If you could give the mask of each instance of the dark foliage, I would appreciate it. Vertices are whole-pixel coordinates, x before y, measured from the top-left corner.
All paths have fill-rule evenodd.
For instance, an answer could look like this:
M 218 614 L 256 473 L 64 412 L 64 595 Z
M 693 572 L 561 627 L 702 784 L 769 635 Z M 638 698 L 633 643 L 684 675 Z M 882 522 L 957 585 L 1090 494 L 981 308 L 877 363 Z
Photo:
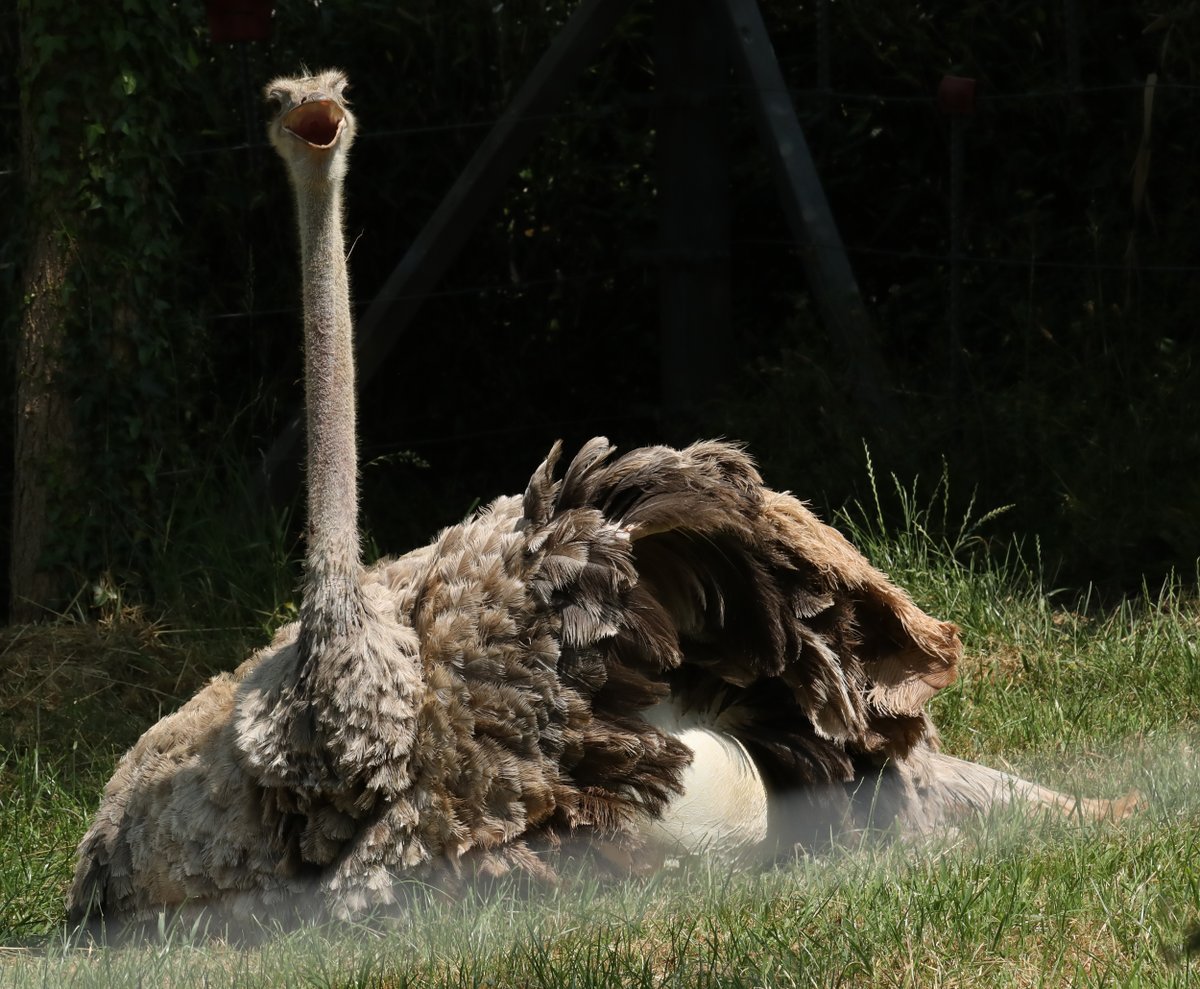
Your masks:
M 361 397 L 365 521 L 381 548 L 405 550 L 500 491 L 516 491 L 552 440 L 606 433 L 621 445 L 715 433 L 750 440 L 769 480 L 827 507 L 841 504 L 864 481 L 862 439 L 884 469 L 936 478 L 943 460 L 964 498 L 975 487 L 984 506 L 1013 502 L 1005 524 L 1040 546 L 1060 583 L 1127 589 L 1176 567 L 1192 573 L 1200 538 L 1200 376 L 1194 318 L 1200 261 L 1196 240 L 1200 20 L 1144 4 L 1089 11 L 1071 36 L 1061 2 L 898 7 L 870 0 L 830 5 L 831 95 L 816 91 L 819 58 L 816 6 L 763 2 L 770 29 L 871 312 L 896 398 L 897 421 L 869 424 L 847 399 L 846 373 L 815 317 L 768 170 L 741 102 L 731 112 L 735 353 L 724 393 L 687 425 L 659 420 L 657 271 L 643 260 L 656 241 L 652 3 L 640 2 L 564 102 L 535 149 Z M 180 517 L 204 519 L 203 506 L 181 507 L 203 487 L 209 521 L 230 510 L 195 480 L 248 472 L 300 399 L 297 254 L 286 181 L 263 143 L 258 84 L 301 63 L 346 69 L 363 129 L 350 176 L 348 224 L 354 292 L 361 312 L 575 4 L 567 1 L 459 4 L 330 1 L 279 6 L 272 43 L 243 49 L 209 43 L 200 3 L 180 4 L 176 47 L 149 76 L 194 57 L 156 112 L 172 129 L 158 210 L 179 217 L 161 239 L 175 244 L 156 308 L 138 313 L 158 377 L 122 394 L 155 395 L 168 428 L 103 448 L 118 464 L 81 464 L 89 478 L 137 477 L 165 436 L 181 438 L 131 518 L 84 484 L 64 516 L 88 519 L 54 560 L 81 584 L 107 568 L 128 591 L 169 607 L 187 590 L 162 571 L 162 543 L 177 538 Z M 932 100 L 944 72 L 978 78 L 980 102 L 963 135 L 965 249 L 959 353 L 948 344 L 950 125 Z M 0 314 L 8 341 L 17 333 L 25 225 L 5 222 L 0 251 Z M 93 425 L 106 415 L 123 370 L 90 364 L 67 373 Z M 0 16 L 0 100 L 17 110 L 16 18 Z M 1134 196 L 1147 73 L 1157 72 L 1146 183 Z M 0 188 L 9 204 L 23 200 L 16 159 L 0 158 Z M 79 31 L 120 15 L 114 9 L 78 7 Z M 6 147 L 17 148 L 17 113 L 0 116 Z M 11 405 L 11 373 L 0 392 Z

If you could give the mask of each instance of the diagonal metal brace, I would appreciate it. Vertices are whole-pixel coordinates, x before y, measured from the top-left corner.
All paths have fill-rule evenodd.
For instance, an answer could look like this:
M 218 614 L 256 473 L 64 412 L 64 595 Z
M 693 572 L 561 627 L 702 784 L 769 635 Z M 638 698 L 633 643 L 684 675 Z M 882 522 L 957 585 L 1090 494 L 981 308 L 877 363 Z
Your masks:
M 730 29 L 735 69 L 746 87 L 759 136 L 767 150 L 776 180 L 780 201 L 792 234 L 800 248 L 806 279 L 820 317 L 835 344 L 851 366 L 855 394 L 877 426 L 895 420 L 887 406 L 883 364 L 876 347 L 868 314 L 756 0 L 712 0 L 723 14 Z
M 423 228 L 419 232 L 360 321 L 356 338 L 359 388 L 371 379 L 417 312 L 422 303 L 460 251 L 470 233 L 547 124 L 551 111 L 564 99 L 572 82 L 583 72 L 602 43 L 609 38 L 632 0 L 582 0 Z M 303 413 L 294 417 L 264 456 L 263 469 L 267 483 L 276 496 L 289 494 L 297 477 L 297 451 L 304 433 Z

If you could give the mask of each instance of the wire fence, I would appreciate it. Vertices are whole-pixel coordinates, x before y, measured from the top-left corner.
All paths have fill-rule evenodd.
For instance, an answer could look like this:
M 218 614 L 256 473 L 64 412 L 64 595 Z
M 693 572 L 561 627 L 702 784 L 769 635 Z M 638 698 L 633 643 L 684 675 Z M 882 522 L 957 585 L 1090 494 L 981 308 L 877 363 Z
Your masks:
M 830 250 L 865 257 L 874 257 L 936 265 L 962 264 L 1042 270 L 1109 272 L 1130 271 L 1186 275 L 1200 272 L 1198 264 L 1150 264 L 1141 262 L 1049 259 L 1035 255 L 1017 256 L 944 252 L 852 244 L 801 243 L 791 238 L 742 238 L 731 241 L 731 247 L 784 249 L 797 251 Z M 658 98 L 651 93 L 597 106 L 520 117 L 502 116 L 366 131 L 357 136 L 359 142 L 397 141 L 439 134 L 488 131 L 504 119 L 548 123 L 567 120 L 590 122 L 611 118 L 633 107 L 654 106 Z M 648 261 L 632 262 L 617 267 L 499 283 L 447 287 L 421 294 L 423 298 L 475 297 L 540 289 L 547 286 L 601 281 L 647 268 Z M 817 101 L 871 104 L 880 107 L 891 105 L 924 105 L 937 112 L 937 93 L 887 93 L 816 87 L 789 87 L 784 91 L 795 101 Z M 1144 92 L 1148 83 L 1131 82 L 1099 85 L 1083 85 L 1017 92 L 978 92 L 977 104 L 1019 103 Z M 181 151 L 181 158 L 192 159 L 269 149 L 268 141 L 211 144 Z M 299 314 L 299 306 L 219 312 L 205 316 L 208 321 L 222 322 Z M 1189 94 L 1200 92 L 1200 84 L 1156 81 L 1155 92 L 1177 92 Z M 0 168 L 0 180 L 18 175 L 19 167 Z M 731 83 L 726 90 L 729 95 L 745 93 L 747 86 Z M 355 301 L 356 309 L 366 309 L 376 300 L 372 297 Z
M 575 110 L 562 110 L 551 113 L 510 117 L 506 115 L 478 119 L 365 131 L 355 138 L 358 142 L 408 138 L 456 132 L 489 130 L 502 120 L 529 122 L 546 122 L 571 119 L 586 121 L 605 119 L 636 105 L 656 102 L 656 97 L 632 97 L 622 102 Z M 784 91 L 795 100 L 826 100 L 879 105 L 925 105 L 935 110 L 937 106 L 936 93 L 908 94 L 838 90 L 813 87 L 787 87 Z M 1073 99 L 1086 96 L 1144 92 L 1147 84 L 1142 82 L 1070 87 L 1018 92 L 978 92 L 976 103 L 1030 102 L 1053 99 Z M 181 157 L 190 158 L 270 148 L 266 140 L 250 142 L 244 141 L 196 147 L 181 152 Z M 1200 92 L 1200 84 L 1157 81 L 1154 85 L 1156 92 Z M 0 178 L 18 175 L 18 167 L 0 168 Z M 748 87 L 731 83 L 725 90 L 729 93 L 744 93 Z
M 731 247 L 764 248 L 798 251 L 813 250 L 844 251 L 848 254 L 948 266 L 955 260 L 968 265 L 1019 268 L 1029 270 L 1053 270 L 1091 272 L 1117 272 L 1136 271 L 1140 273 L 1189 275 L 1200 273 L 1200 264 L 1158 264 L 1093 261 L 1061 261 L 1030 256 L 1022 258 L 967 254 L 956 257 L 949 253 L 880 248 L 856 245 L 802 244 L 788 238 L 739 238 L 731 241 Z M 559 285 L 574 285 L 617 278 L 645 270 L 646 263 L 631 263 L 625 265 L 595 270 L 560 274 L 549 278 L 526 279 L 500 283 L 448 287 L 423 293 L 418 297 L 426 299 L 497 296 Z M 209 321 L 232 321 L 270 317 L 299 316 L 300 306 L 220 312 L 206 316 Z M 373 296 L 354 300 L 353 306 L 360 313 L 376 302 Z M 417 297 L 402 294 L 394 297 L 398 300 Z

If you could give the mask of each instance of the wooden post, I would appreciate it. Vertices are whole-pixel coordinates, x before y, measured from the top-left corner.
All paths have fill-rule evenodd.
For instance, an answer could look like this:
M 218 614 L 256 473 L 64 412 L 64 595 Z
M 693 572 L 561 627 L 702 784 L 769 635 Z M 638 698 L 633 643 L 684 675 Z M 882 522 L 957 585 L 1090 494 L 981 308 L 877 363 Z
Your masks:
M 690 433 L 688 418 L 720 387 L 730 355 L 730 283 L 729 260 L 730 209 L 727 93 L 730 85 L 728 47 L 722 27 L 711 8 L 690 0 L 657 0 L 655 80 L 657 93 L 656 152 L 661 241 L 655 257 L 660 266 L 662 421 L 667 438 L 680 440 Z

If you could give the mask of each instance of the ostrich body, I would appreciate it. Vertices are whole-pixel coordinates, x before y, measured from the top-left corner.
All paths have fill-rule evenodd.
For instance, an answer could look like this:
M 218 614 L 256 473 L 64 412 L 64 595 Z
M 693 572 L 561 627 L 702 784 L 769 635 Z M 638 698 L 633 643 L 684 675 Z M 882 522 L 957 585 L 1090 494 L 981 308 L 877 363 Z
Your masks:
M 605 859 L 636 869 L 672 851 L 708 848 L 735 856 L 769 841 L 787 848 L 843 821 L 896 820 L 909 829 L 931 826 L 953 810 L 1015 799 L 1074 807 L 1069 798 L 939 754 L 925 702 L 954 678 L 961 647 L 955 626 L 933 619 L 794 497 L 769 490 L 740 448 L 719 442 L 639 449 L 618 457 L 603 438 L 589 441 L 561 473 L 557 444 L 520 497 L 502 497 L 412 554 L 363 567 L 358 535 L 352 330 L 341 216 L 342 187 L 355 127 L 339 72 L 271 82 L 266 94 L 280 106 L 269 131 L 296 194 L 303 274 L 308 455 L 308 538 L 300 619 L 231 673 L 218 675 L 184 706 L 152 726 L 121 760 L 82 844 L 68 906 L 72 922 L 141 923 L 160 911 L 204 908 L 236 916 L 301 902 L 312 915 L 353 916 L 396 900 L 406 879 L 438 882 L 517 871 L 552 878 L 555 848 L 577 839 L 599 846 Z M 802 794 L 813 814 L 780 813 L 768 796 L 786 790 Z

